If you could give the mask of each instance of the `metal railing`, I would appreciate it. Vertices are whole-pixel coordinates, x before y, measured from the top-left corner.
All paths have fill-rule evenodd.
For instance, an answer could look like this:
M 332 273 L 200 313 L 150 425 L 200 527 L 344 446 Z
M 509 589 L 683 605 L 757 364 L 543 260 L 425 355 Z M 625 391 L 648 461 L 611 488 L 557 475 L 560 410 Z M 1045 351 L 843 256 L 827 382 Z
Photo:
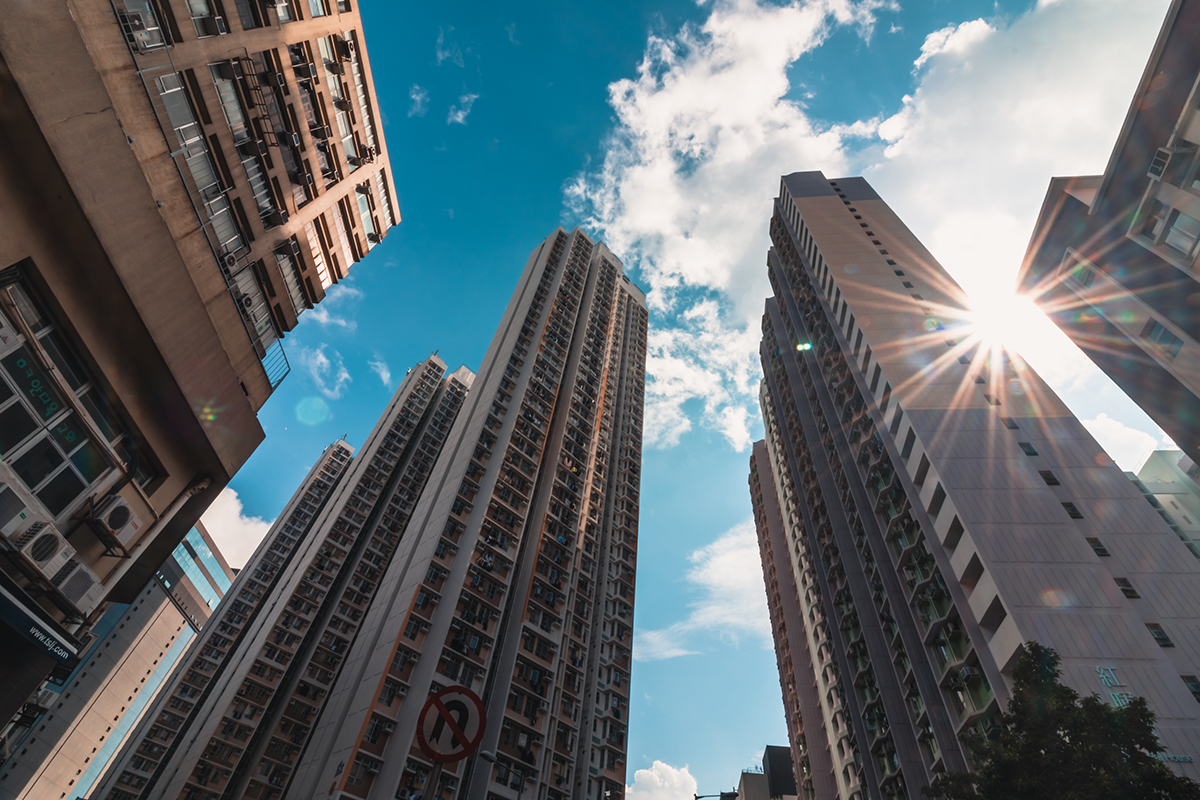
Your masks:
M 155 77 L 178 74 L 170 52 L 173 43 L 168 30 L 161 25 L 152 3 L 147 0 L 109 0 L 131 55 L 133 63 L 199 224 L 237 308 L 245 330 L 262 365 L 272 389 L 276 388 L 291 370 L 280 340 L 280 334 L 268 310 L 265 327 L 251 315 L 258 302 L 246 303 L 248 283 L 237 278 L 252 268 L 242 260 L 249 254 L 243 235 L 232 241 L 220 235 L 208 210 L 215 199 L 211 187 L 197 187 L 188 158 L 194 159 L 202 154 L 211 161 L 211 153 L 203 137 L 180 147 L 175 127 L 170 118 L 160 92 L 156 90 Z M 261 296 L 262 290 L 255 276 L 253 285 Z M 218 188 L 218 194 L 223 197 L 227 190 Z

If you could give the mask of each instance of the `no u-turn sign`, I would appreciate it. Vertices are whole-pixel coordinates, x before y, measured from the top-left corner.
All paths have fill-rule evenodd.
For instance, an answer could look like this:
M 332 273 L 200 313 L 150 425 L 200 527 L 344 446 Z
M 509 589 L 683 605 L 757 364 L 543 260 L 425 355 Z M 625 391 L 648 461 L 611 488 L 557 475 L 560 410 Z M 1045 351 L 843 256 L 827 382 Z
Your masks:
M 481 699 L 467 687 L 452 686 L 438 692 L 427 700 L 421 712 L 417 730 L 417 740 L 422 751 L 433 761 L 441 763 L 453 763 L 465 758 L 477 748 L 485 732 L 485 711 Z

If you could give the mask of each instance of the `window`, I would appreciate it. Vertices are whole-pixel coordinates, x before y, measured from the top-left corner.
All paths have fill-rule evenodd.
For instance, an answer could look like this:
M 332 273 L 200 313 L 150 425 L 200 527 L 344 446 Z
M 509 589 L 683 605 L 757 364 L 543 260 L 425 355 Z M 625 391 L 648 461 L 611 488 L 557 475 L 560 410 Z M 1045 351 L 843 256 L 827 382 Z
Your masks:
M 969 365 L 973 362 L 969 355 L 964 354 L 958 358 L 959 363 L 965 365 Z
M 1028 456 L 1037 456 L 1038 452 L 1030 442 L 1019 442 L 1018 444 L 1022 451 Z
M 1123 593 L 1128 598 L 1135 599 L 1140 597 L 1139 593 L 1138 593 L 1127 578 L 1117 577 L 1114 580 Z
M 1005 426 L 1007 428 L 1011 430 L 1018 430 L 1018 425 L 1012 418 L 1004 417 L 1000 417 L 1001 420 Z
M 925 455 L 922 455 L 917 471 L 914 478 L 914 484 L 918 487 L 923 486 L 930 468 L 930 463 Z
M 916 300 L 921 301 L 923 301 L 924 298 L 919 294 L 912 294 L 911 297 Z
M 987 403 L 994 406 L 997 406 L 1001 404 L 1001 401 L 997 398 L 989 394 L 983 394 L 984 398 Z
M 1062 505 L 1072 519 L 1083 519 L 1083 516 L 1074 503 L 1070 502 L 1063 502 Z
M 1088 537 L 1086 540 L 1098 557 L 1110 557 L 1110 553 L 1098 538 Z
M 1170 358 L 1176 357 L 1180 351 L 1183 341 L 1164 326 L 1156 320 L 1150 320 L 1143 330 L 1142 336 L 1150 340 L 1155 348 L 1160 354 Z
M 944 504 L 946 497 L 946 493 L 940 482 L 936 487 L 928 509 L 928 514 L 932 519 L 936 519 Z
M 902 407 L 898 404 L 890 426 L 890 433 L 894 436 L 898 433 L 904 414 Z
M 881 377 L 881 365 L 876 364 L 870 387 L 870 391 L 873 395 L 877 388 Z
M 38 356 L 24 339 L 9 339 L 8 352 L 0 358 L 0 456 L 56 518 L 61 515 L 89 488 L 96 485 L 113 467 L 105 447 L 94 439 L 91 430 L 76 410 L 62 395 L 60 385 L 51 379 Z M 66 381 L 77 402 L 96 423 L 96 427 L 109 444 L 121 450 L 134 447 L 101 392 L 61 332 L 19 284 L 13 290 L 22 317 L 50 361 Z M 134 476 L 148 483 L 154 475 L 148 464 L 144 472 Z
M 902 284 L 904 288 L 910 288 L 908 289 L 914 288 L 912 283 L 906 281 L 902 283 Z
M 1189 675 L 1181 676 L 1186 685 L 1198 702 L 1200 702 L 1200 680 L 1198 680 L 1196 676 Z
M 916 440 L 915 432 L 911 427 L 907 433 L 901 454 L 902 459 L 906 461 L 911 455 Z
M 1080 283 L 1085 287 L 1091 287 L 1095 278 L 1095 273 L 1090 269 L 1081 263 L 1071 270 L 1071 275 Z
M 1194 256 L 1197 242 L 1200 237 L 1200 221 L 1179 211 L 1175 211 L 1171 214 L 1162 242 L 1168 249 L 1189 260 Z
M 1146 623 L 1147 628 L 1159 646 L 1165 648 L 1170 647 L 1174 647 L 1174 643 L 1165 632 L 1160 625 L 1153 623 Z
M 1049 470 L 1039 470 L 1039 474 L 1047 486 L 1057 486 L 1061 485 L 1059 480 L 1053 472 Z

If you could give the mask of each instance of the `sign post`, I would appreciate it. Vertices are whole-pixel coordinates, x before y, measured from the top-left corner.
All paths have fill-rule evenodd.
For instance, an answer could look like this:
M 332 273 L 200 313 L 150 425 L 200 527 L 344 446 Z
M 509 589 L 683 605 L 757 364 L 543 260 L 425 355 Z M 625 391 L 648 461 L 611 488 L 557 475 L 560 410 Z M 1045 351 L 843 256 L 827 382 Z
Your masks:
M 486 725 L 485 710 L 481 699 L 467 687 L 450 686 L 429 697 L 419 715 L 417 730 L 417 741 L 421 751 L 435 763 L 422 789 L 422 800 L 435 798 L 444 764 L 458 762 L 474 752 L 482 740 Z

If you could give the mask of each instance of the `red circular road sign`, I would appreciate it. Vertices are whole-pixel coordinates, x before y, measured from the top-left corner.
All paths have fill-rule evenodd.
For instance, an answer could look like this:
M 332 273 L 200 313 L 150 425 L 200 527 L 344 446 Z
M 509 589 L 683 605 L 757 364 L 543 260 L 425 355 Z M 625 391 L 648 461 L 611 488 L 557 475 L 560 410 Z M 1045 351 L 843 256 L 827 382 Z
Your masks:
M 422 751 L 435 762 L 450 763 L 458 761 L 466 757 L 478 747 L 485 731 L 485 710 L 481 699 L 470 689 L 460 686 L 451 686 L 440 691 L 427 700 L 420 714 L 417 730 L 417 740 Z

